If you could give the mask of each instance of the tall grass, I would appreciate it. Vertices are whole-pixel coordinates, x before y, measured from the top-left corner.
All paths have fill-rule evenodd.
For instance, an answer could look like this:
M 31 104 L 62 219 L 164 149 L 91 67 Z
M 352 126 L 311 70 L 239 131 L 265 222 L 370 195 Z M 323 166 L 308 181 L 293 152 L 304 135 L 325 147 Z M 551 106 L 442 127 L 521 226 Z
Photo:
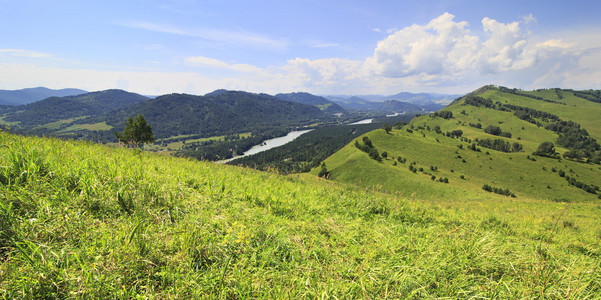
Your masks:
M 0 132 L 0 294 L 4 298 L 329 298 L 597 298 L 601 295 L 599 206 L 576 204 L 566 209 L 561 203 L 543 203 L 530 213 L 509 213 L 463 209 L 458 198 L 456 206 L 442 207 L 435 204 L 418 202 L 329 182 L 307 175 L 287 177 L 245 169 L 174 158 L 80 142 L 20 137 Z M 506 202 L 502 206 L 505 210 L 523 206 Z

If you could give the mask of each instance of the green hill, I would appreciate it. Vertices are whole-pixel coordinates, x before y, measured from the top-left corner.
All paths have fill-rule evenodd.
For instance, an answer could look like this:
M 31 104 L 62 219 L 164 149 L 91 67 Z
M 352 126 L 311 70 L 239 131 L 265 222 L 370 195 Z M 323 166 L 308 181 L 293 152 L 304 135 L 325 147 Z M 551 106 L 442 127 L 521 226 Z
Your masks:
M 0 297 L 5 298 L 378 298 L 597 298 L 601 293 L 600 250 L 601 225 L 599 204 L 588 202 L 575 203 L 539 202 L 488 194 L 482 198 L 459 198 L 446 202 L 416 202 L 397 195 L 385 194 L 338 184 L 311 176 L 284 176 L 247 169 L 189 160 L 68 140 L 21 137 L 0 132 L 0 279 Z
M 101 115 L 120 108 L 149 100 L 146 97 L 133 93 L 126 92 L 121 90 L 107 90 L 71 96 L 59 97 L 50 97 L 43 100 L 28 104 L 13 107 L 4 114 L 3 120 L 6 122 L 14 122 L 20 127 L 25 129 L 62 121 L 66 124 L 73 122 L 74 119 L 96 115 Z
M 321 110 L 328 114 L 347 113 L 342 107 L 335 103 L 323 97 L 301 92 L 297 92 L 295 93 L 289 93 L 285 94 L 281 93 L 274 96 L 287 101 L 302 103 L 303 104 L 312 105 L 317 107 Z
M 255 128 L 267 129 L 287 125 L 309 123 L 325 117 L 325 116 L 317 107 L 281 100 L 275 97 L 264 94 L 257 94 L 238 91 L 228 91 L 224 90 L 204 96 L 198 96 L 183 94 L 173 94 L 161 96 L 143 103 L 117 110 L 96 119 L 80 121 L 94 123 L 106 120 L 107 124 L 122 130 L 124 121 L 131 115 L 143 114 L 150 124 L 155 124 L 153 128 L 156 136 L 162 138 L 181 135 L 200 134 L 207 137 L 227 134 L 248 132 Z
M 599 201 L 601 176 L 597 140 L 601 140 L 601 104 L 575 96 L 573 91 L 555 89 L 526 92 L 488 86 L 458 100 L 440 112 L 427 116 L 416 117 L 408 126 L 401 129 L 393 129 L 388 135 L 383 129 L 366 134 L 379 154 L 386 151 L 387 157 L 379 163 L 352 143 L 325 161 L 332 180 L 352 183 L 363 187 L 396 192 L 408 197 L 412 195 L 422 199 L 485 198 L 491 193 L 482 189 L 485 185 L 521 199 L 551 200 L 560 202 L 583 201 Z M 543 142 L 553 142 L 558 153 L 556 158 L 532 155 Z M 582 157 L 565 158 L 560 155 L 570 151 Z M 356 141 L 361 148 L 365 144 L 360 138 Z

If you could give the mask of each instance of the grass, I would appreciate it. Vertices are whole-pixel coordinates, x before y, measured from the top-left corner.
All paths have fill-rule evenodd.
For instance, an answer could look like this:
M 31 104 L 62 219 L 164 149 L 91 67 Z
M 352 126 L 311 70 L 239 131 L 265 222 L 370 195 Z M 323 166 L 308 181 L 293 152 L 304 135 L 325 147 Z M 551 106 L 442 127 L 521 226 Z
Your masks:
M 86 130 L 93 131 L 104 131 L 112 129 L 113 127 L 109 125 L 104 122 L 97 122 L 99 123 L 87 124 L 83 124 L 73 125 L 66 128 L 58 132 L 60 133 L 64 133 L 74 131 Z
M 421 201 L 319 179 L 309 174 L 286 176 L 81 142 L 23 137 L 0 133 L 0 268 L 0 295 L 4 298 L 397 298 L 598 298 L 601 293 L 600 251 L 601 231 L 601 206 L 592 202 L 564 203 L 530 200 L 519 201 L 501 197 Z
M 423 200 L 445 200 L 450 198 L 485 199 L 489 198 L 481 188 L 485 184 L 509 190 L 522 199 L 567 202 L 598 201 L 599 190 L 596 194 L 591 194 L 568 184 L 566 180 L 558 175 L 560 169 L 570 173 L 566 175 L 588 184 L 599 186 L 601 175 L 599 165 L 539 157 L 531 155 L 543 141 L 556 141 L 558 134 L 519 119 L 513 113 L 465 105 L 460 102 L 443 109 L 453 113 L 453 119 L 444 119 L 439 117 L 421 116 L 412 120 L 413 133 L 407 132 L 407 127 L 387 134 L 381 129 L 367 134 L 379 152 L 387 152 L 389 157 L 380 164 L 355 147 L 353 142 L 325 161 L 331 173 L 331 179 L 365 188 L 397 193 L 405 197 L 416 197 Z M 571 93 L 563 92 L 563 98 L 559 99 L 555 93 L 535 92 L 539 96 L 568 105 L 541 101 L 526 97 L 506 94 L 494 89 L 490 89 L 479 96 L 501 102 L 547 111 L 557 115 L 564 120 L 573 120 L 581 124 L 593 136 L 601 126 L 599 119 L 591 117 L 601 115 L 601 105 L 575 97 Z M 468 150 L 469 143 L 441 134 L 457 129 L 463 130 L 463 136 L 473 140 L 477 138 L 501 138 L 487 134 L 484 130 L 471 127 L 470 123 L 480 123 L 483 129 L 492 124 L 512 134 L 512 138 L 502 138 L 510 143 L 520 143 L 523 147 L 523 152 L 507 153 L 480 147 L 480 152 Z M 411 163 L 425 171 L 414 173 L 408 168 Z M 399 156 L 408 159 L 405 164 L 395 163 L 393 159 Z M 434 175 L 435 179 L 448 178 L 449 184 L 429 180 Z M 568 150 L 561 147 L 555 147 L 560 154 Z M 441 133 L 434 132 L 434 126 L 440 126 Z M 437 167 L 433 172 L 429 167 Z
M 183 145 L 187 142 L 188 143 L 198 142 L 215 141 L 223 141 L 227 136 L 216 136 L 204 138 L 192 139 L 187 139 L 184 141 L 172 141 L 181 138 L 190 137 L 194 135 L 180 135 L 173 137 L 157 140 L 158 144 L 154 144 L 146 146 L 145 149 L 149 151 L 175 151 L 181 149 Z M 238 138 L 247 138 L 251 136 L 251 132 L 238 134 Z

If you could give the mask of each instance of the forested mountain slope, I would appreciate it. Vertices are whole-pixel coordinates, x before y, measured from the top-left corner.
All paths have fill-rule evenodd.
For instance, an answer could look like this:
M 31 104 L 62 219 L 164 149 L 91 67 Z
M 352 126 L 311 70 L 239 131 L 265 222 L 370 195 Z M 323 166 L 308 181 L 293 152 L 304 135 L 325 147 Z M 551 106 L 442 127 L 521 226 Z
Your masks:
M 42 100 L 51 97 L 60 97 L 84 94 L 88 92 L 80 89 L 62 89 L 56 90 L 43 87 L 38 87 L 36 88 L 29 88 L 17 90 L 0 90 L 0 105 L 21 105 L 30 103 Z
M 107 90 L 72 96 L 58 97 L 50 97 L 43 100 L 28 104 L 13 107 L 5 111 L 3 120 L 16 123 L 19 127 L 28 128 L 39 126 L 63 120 L 99 115 L 137 103 L 143 102 L 149 99 L 141 95 L 120 90 Z
M 236 91 L 224 91 L 220 93 L 209 94 L 205 96 L 198 96 L 183 94 L 172 94 L 160 96 L 149 101 L 115 111 L 98 118 L 97 121 L 106 120 L 107 124 L 119 129 L 123 127 L 123 122 L 130 116 L 140 114 L 144 115 L 149 124 L 156 124 L 153 128 L 156 137 L 161 138 L 173 136 L 195 134 L 210 136 L 253 131 L 253 129 L 263 129 L 277 127 L 289 124 L 307 124 L 325 117 L 324 113 L 317 107 L 286 101 L 264 94 L 258 94 Z M 93 120 L 82 120 L 82 122 L 96 122 Z

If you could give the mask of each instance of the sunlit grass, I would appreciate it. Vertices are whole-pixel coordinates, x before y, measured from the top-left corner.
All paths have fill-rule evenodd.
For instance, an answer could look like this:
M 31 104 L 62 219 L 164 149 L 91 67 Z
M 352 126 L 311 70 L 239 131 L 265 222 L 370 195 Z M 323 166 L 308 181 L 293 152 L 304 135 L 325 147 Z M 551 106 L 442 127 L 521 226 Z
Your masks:
M 81 142 L 21 137 L 0 133 L 0 295 L 5 298 L 294 298 L 595 298 L 601 295 L 600 249 L 601 231 L 600 225 L 601 206 L 591 203 L 558 203 L 532 200 L 520 201 L 494 197 L 486 199 L 454 199 L 425 202 L 331 182 L 308 175 L 283 176 L 246 169 L 156 155 L 139 151 L 107 147 Z

